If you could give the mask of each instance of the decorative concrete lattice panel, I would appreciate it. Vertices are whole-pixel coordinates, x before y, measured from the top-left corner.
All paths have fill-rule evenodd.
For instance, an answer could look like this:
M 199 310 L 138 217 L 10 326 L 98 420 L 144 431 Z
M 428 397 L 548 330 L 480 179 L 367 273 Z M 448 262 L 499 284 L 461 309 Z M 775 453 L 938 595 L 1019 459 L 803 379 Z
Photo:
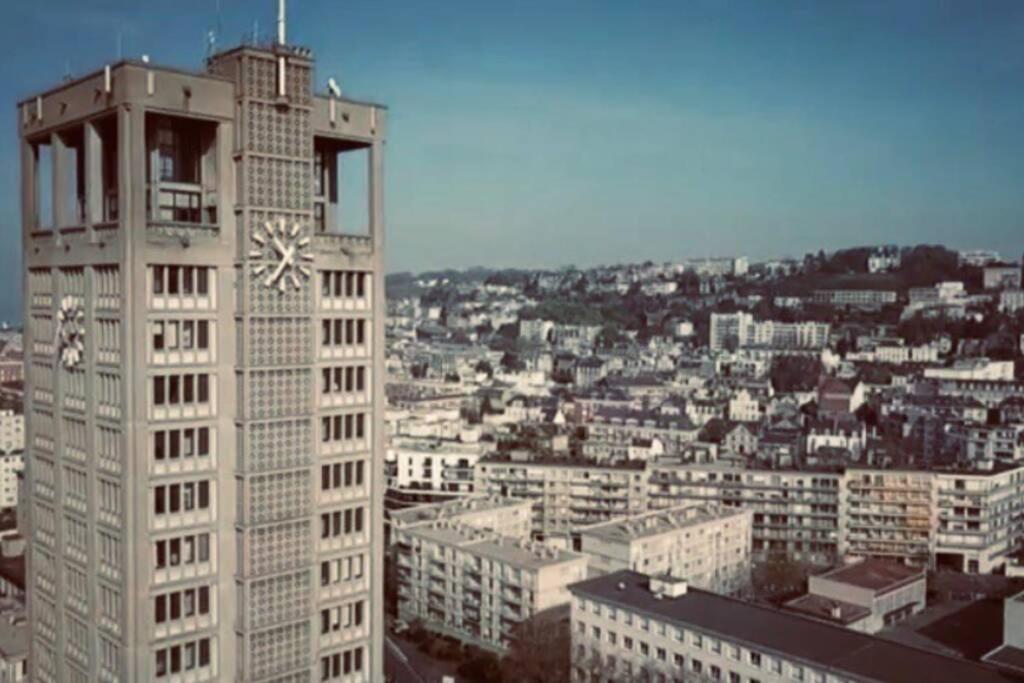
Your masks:
M 277 79 L 277 62 L 271 59 L 250 58 L 245 73 L 245 92 L 247 96 L 276 101 L 278 84 Z M 286 66 L 286 86 L 285 91 L 290 103 L 301 106 L 310 106 L 312 102 L 311 76 L 310 67 L 289 61 Z
M 248 204 L 257 207 L 269 207 L 285 210 L 310 210 L 312 201 L 312 164 L 308 161 L 298 161 L 280 158 L 250 157 L 247 162 L 248 181 L 245 196 Z
M 283 110 L 271 104 L 253 101 L 247 105 L 248 119 L 246 129 L 246 143 L 249 151 L 267 154 L 308 159 L 312 156 L 312 134 L 310 120 L 310 112 L 306 110 Z
M 289 472 L 276 472 L 267 474 L 255 475 L 249 478 L 250 485 L 249 518 L 252 524 L 259 524 L 308 515 L 311 513 L 312 493 L 309 470 L 298 470 Z
M 243 440 L 246 444 L 243 459 L 246 472 L 253 472 L 307 466 L 312 463 L 313 443 L 313 432 L 311 419 L 306 418 L 271 422 L 256 422 L 246 425 L 247 435 Z
M 246 276 L 250 312 L 255 315 L 263 314 L 278 315 L 312 314 L 313 299 L 312 294 L 314 284 L 310 281 L 304 280 L 301 288 L 288 287 L 282 292 L 276 287 L 269 287 L 264 284 L 264 280 L 250 271 Z
M 248 319 L 248 332 L 244 341 L 248 346 L 249 363 L 253 366 L 288 365 L 304 365 L 313 362 L 313 324 L 309 318 L 253 318 Z
M 258 678 L 309 664 L 311 643 L 310 624 L 307 622 L 274 628 L 252 634 L 249 638 L 249 656 L 250 670 L 247 677 Z
M 311 527 L 309 520 L 303 520 L 248 530 L 250 537 L 248 567 L 249 575 L 256 576 L 289 570 L 308 565 L 313 561 Z
M 311 412 L 313 384 L 312 373 L 309 368 L 291 368 L 293 369 L 257 370 L 250 372 L 247 390 L 248 412 L 249 417 L 254 419 L 283 417 Z
M 247 609 L 250 616 L 250 624 L 253 629 L 260 629 L 278 623 L 295 621 L 309 615 L 312 603 L 312 583 L 310 571 L 303 570 L 297 573 L 284 575 L 253 581 L 248 588 L 248 602 Z

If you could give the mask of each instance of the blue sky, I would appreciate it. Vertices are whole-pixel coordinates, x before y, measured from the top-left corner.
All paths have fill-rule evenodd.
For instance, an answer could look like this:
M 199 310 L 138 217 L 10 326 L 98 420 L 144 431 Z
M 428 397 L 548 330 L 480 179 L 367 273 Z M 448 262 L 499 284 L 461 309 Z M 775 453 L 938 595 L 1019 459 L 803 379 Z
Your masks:
M 334 74 L 348 94 L 385 103 L 391 108 L 386 194 L 389 270 L 472 266 L 550 266 L 742 253 L 758 258 L 874 242 L 942 242 L 958 247 L 993 247 L 1015 256 L 1024 248 L 1024 7 L 1018 0 L 828 0 L 677 0 L 669 2 L 566 0 L 370 2 L 290 0 L 290 39 L 315 49 L 321 83 Z M 0 78 L 9 97 L 7 134 L 0 141 L 0 268 L 6 284 L 18 281 L 18 210 L 14 100 L 116 58 L 119 31 L 125 57 L 148 53 L 159 63 L 199 68 L 207 31 L 217 24 L 214 0 L 39 0 L 6 4 Z M 233 44 L 258 21 L 261 31 L 273 31 L 275 0 L 221 0 L 221 44 Z

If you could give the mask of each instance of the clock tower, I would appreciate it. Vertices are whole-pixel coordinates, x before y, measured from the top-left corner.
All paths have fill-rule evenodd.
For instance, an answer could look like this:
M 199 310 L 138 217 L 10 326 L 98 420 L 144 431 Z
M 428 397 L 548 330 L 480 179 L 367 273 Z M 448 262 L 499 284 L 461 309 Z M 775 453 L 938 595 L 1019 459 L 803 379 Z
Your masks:
M 131 681 L 380 681 L 382 670 L 383 281 L 382 164 L 386 109 L 316 89 L 311 51 L 281 42 L 248 44 L 213 55 L 200 73 L 131 60 L 110 64 L 18 103 L 25 263 L 27 466 L 32 681 Z M 363 217 L 346 223 L 351 207 L 364 207 Z

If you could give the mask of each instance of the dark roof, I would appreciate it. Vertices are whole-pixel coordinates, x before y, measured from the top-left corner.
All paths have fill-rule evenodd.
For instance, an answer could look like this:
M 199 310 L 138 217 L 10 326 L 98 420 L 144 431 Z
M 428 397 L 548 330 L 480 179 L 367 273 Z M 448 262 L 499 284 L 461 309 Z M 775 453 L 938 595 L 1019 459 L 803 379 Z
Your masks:
M 871 615 L 871 610 L 862 606 L 836 600 L 817 595 L 807 594 L 786 603 L 785 607 L 812 617 L 836 622 L 846 626 Z M 832 612 L 836 607 L 839 611 L 838 616 Z
M 649 591 L 649 577 L 633 571 L 624 570 L 574 584 L 569 589 L 577 596 L 596 599 L 739 643 L 752 648 L 803 661 L 811 666 L 885 683 L 1002 683 L 1021 680 L 986 666 L 917 649 L 783 611 L 692 588 L 677 598 L 658 598 Z
M 994 664 L 1024 673 L 1024 650 L 1009 645 L 1005 645 L 985 656 L 985 660 Z
M 903 585 L 910 580 L 925 579 L 925 570 L 919 567 L 912 567 L 902 564 L 869 558 L 855 564 L 844 566 L 821 575 L 820 578 L 871 590 L 877 593 L 883 593 Z
M 21 554 L 13 557 L 6 557 L 0 556 L 0 576 L 19 589 L 25 590 L 26 584 L 26 566 L 25 555 Z

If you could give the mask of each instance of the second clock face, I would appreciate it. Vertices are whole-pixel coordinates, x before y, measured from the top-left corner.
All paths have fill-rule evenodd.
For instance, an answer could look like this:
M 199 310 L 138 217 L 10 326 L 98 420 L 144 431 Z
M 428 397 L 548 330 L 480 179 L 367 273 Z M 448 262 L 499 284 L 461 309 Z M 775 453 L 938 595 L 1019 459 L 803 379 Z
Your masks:
M 60 355 L 60 359 L 64 366 L 70 369 L 78 366 L 83 359 L 85 331 L 84 322 L 84 311 L 74 297 L 68 295 L 62 300 L 60 308 L 57 313 L 57 341 Z
M 253 246 L 249 253 L 249 258 L 257 260 L 252 273 L 260 279 L 265 287 L 276 288 L 281 294 L 290 288 L 300 289 L 305 280 L 312 276 L 310 264 L 314 258 L 309 248 L 310 238 L 301 235 L 301 226 L 297 223 L 287 224 L 283 218 L 275 222 L 269 221 L 252 234 Z

